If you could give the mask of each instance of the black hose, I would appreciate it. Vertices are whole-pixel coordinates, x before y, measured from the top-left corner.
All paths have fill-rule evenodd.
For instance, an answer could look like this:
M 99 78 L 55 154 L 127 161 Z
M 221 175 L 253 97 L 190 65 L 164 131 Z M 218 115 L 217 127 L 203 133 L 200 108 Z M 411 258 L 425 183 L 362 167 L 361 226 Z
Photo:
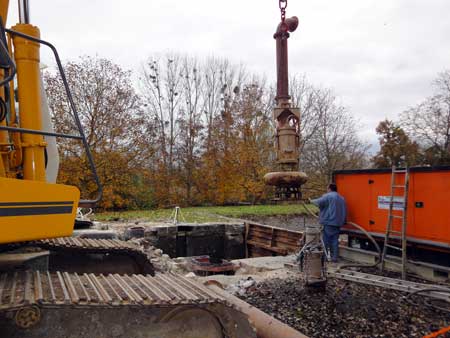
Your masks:
M 5 101 L 0 96 L 0 123 L 6 119 L 8 110 Z
M 6 67 L 5 72 L 7 76 L 0 81 L 0 87 L 4 86 L 5 85 L 11 81 L 14 77 L 16 73 L 16 66 L 14 62 L 14 61 L 9 54 L 9 51 L 7 47 L 5 27 L 2 18 L 0 18 L 0 55 L 5 58 L 5 62 L 6 61 L 8 65 L 2 65 L 2 67 Z
M 339 268 L 342 269 L 351 267 L 358 268 L 370 268 L 375 267 L 381 262 L 381 258 L 382 252 L 378 244 L 373 237 L 373 236 L 368 233 L 364 228 L 353 222 L 347 222 L 347 224 L 357 228 L 358 230 L 362 231 L 373 244 L 376 249 L 378 254 L 375 263 L 367 265 L 368 264 L 349 264 L 343 265 Z
M 347 264 L 340 267 L 340 269 L 352 267 L 361 268 L 368 268 L 375 267 L 381 262 L 381 258 L 382 252 L 378 244 L 372 236 L 363 228 L 357 224 L 353 222 L 347 222 L 347 224 L 352 226 L 363 232 L 367 237 L 374 245 L 376 249 L 378 254 L 377 259 L 375 263 L 369 265 L 365 264 Z M 312 212 L 304 201 L 302 201 L 304 207 L 307 212 L 313 216 L 313 217 L 318 218 L 318 216 L 313 212 Z
M 409 303 L 410 305 L 417 306 L 418 304 L 412 301 L 411 298 L 414 295 L 418 295 L 425 292 L 433 292 L 448 293 L 450 296 L 450 290 L 447 290 L 438 288 L 434 288 L 430 287 L 432 288 L 423 289 L 414 291 L 408 294 L 404 297 L 405 301 Z M 437 310 L 450 313 L 450 306 L 448 307 L 443 307 L 435 305 L 431 303 L 431 299 L 428 299 L 424 301 L 425 305 L 434 309 Z M 431 297 L 428 295 L 423 295 L 423 296 L 427 297 L 425 296 Z M 437 302 L 438 299 L 433 300 Z M 440 301 L 444 301 L 446 300 L 442 300 Z

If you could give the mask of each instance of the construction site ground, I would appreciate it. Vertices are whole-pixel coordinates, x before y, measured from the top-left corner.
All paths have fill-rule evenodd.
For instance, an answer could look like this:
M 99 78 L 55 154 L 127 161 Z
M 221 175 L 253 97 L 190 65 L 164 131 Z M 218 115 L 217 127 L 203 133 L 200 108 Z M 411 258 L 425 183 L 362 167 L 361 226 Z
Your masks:
M 400 337 L 421 337 L 439 329 L 450 325 L 450 316 L 448 312 L 444 312 L 433 309 L 426 305 L 423 298 L 414 297 L 412 303 L 405 299 L 406 294 L 398 291 L 331 278 L 328 279 L 325 290 L 305 287 L 302 282 L 302 275 L 295 268 L 295 259 L 292 255 L 284 257 L 269 257 L 253 258 L 234 261 L 241 266 L 236 275 L 232 276 L 219 275 L 199 278 L 202 280 L 213 279 L 221 283 L 228 291 L 233 293 L 245 301 L 296 329 L 309 337 L 343 338 Z
M 422 337 L 441 328 L 450 326 L 450 313 L 429 308 L 422 297 L 413 297 L 414 303 L 409 303 L 404 292 L 332 278 L 328 278 L 325 290 L 306 288 L 302 282 L 302 276 L 295 261 L 295 255 L 249 258 L 232 260 L 236 267 L 235 275 L 224 275 L 198 276 L 190 270 L 189 257 L 171 258 L 160 250 L 147 245 L 144 239 L 130 239 L 144 248 L 157 269 L 180 274 L 203 282 L 214 280 L 222 285 L 224 289 L 263 311 L 296 329 L 309 337 L 322 337 L 326 338 L 343 337 L 353 338 L 374 337 Z M 96 229 L 108 228 L 111 232 L 122 232 L 135 224 L 129 220 L 128 222 L 97 223 Z M 371 273 L 378 273 L 377 269 L 365 270 Z M 387 273 L 391 277 L 397 277 L 397 274 Z M 414 277 L 413 281 L 423 281 Z M 152 223 L 143 223 L 151 227 Z

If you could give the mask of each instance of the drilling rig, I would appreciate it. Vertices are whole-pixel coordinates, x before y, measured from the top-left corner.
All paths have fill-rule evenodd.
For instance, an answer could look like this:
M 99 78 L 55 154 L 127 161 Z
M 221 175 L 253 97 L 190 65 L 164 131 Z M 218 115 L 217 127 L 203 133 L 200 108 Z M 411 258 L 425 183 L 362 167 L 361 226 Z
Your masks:
M 269 173 L 264 176 L 265 184 L 275 187 L 275 201 L 280 202 L 300 201 L 302 197 L 301 187 L 307 180 L 307 175 L 299 170 L 300 122 L 300 109 L 292 106 L 289 90 L 288 57 L 288 39 L 291 33 L 297 29 L 298 25 L 298 18 L 294 16 L 290 18 L 285 18 L 285 12 L 287 4 L 287 0 L 283 0 L 278 2 L 281 12 L 281 21 L 277 27 L 274 37 L 276 41 L 277 92 L 275 97 L 276 105 L 273 112 L 273 117 L 276 122 L 276 152 L 277 164 L 279 171 Z
M 266 184 L 275 187 L 275 202 L 296 203 L 302 200 L 301 186 L 307 181 L 308 177 L 304 172 L 299 171 L 300 123 L 300 108 L 292 107 L 291 98 L 289 94 L 288 49 L 288 41 L 290 34 L 298 28 L 299 19 L 295 16 L 286 19 L 287 0 L 279 0 L 279 6 L 281 14 L 281 20 L 273 37 L 276 41 L 277 92 L 275 97 L 276 105 L 273 112 L 273 117 L 276 122 L 276 150 L 277 164 L 279 171 L 266 174 L 264 178 Z M 305 229 L 305 240 L 298 256 L 300 270 L 303 274 L 305 286 L 324 286 L 326 282 L 325 261 L 325 253 L 322 242 L 320 228 L 316 226 Z

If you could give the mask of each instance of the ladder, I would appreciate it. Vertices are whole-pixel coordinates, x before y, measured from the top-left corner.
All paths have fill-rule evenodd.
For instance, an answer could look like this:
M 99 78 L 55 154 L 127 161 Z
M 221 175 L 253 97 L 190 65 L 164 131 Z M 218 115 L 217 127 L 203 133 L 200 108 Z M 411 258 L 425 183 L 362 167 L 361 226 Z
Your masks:
M 402 279 L 406 279 L 407 261 L 407 241 L 406 237 L 407 219 L 408 185 L 409 187 L 409 170 L 407 166 L 404 169 L 398 168 L 394 165 L 392 168 L 391 181 L 391 190 L 388 217 L 380 268 L 382 272 L 385 268 L 387 257 L 387 252 L 389 248 L 400 252 L 401 256 L 401 263 L 395 261 L 389 260 L 389 263 L 401 265 Z M 393 239 L 400 240 L 400 246 L 392 245 Z M 394 222 L 397 218 L 401 223 L 401 228 L 398 230 L 398 223 Z M 396 204 L 400 205 L 399 208 Z
M 327 273 L 328 277 L 336 278 L 369 285 L 371 285 L 410 293 L 413 292 L 422 292 L 431 298 L 440 299 L 450 303 L 450 288 L 441 285 L 431 284 L 427 284 L 401 280 L 393 278 L 376 275 L 355 271 L 337 268 L 328 268 Z

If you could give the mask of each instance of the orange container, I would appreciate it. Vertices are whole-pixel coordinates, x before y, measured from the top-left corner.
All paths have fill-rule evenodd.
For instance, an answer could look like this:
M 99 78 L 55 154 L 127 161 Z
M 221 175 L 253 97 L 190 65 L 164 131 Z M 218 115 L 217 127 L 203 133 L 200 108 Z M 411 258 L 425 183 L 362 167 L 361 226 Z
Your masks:
M 407 239 L 410 245 L 415 244 L 421 247 L 432 248 L 439 251 L 450 251 L 450 166 L 445 167 L 414 167 L 410 168 L 409 188 L 407 206 Z M 338 187 L 338 191 L 346 200 L 348 211 L 347 220 L 356 223 L 372 234 L 379 238 L 384 237 L 388 220 L 389 199 L 391 192 L 391 169 L 366 169 L 364 170 L 343 170 L 334 172 L 334 180 Z M 394 230 L 401 230 L 401 219 L 394 218 Z M 403 184 L 404 179 L 402 174 L 397 174 L 398 180 L 395 184 Z M 394 196 L 402 196 L 404 190 L 395 188 Z M 356 231 L 346 228 L 350 232 L 358 233 Z M 393 211 L 401 215 L 400 211 Z

